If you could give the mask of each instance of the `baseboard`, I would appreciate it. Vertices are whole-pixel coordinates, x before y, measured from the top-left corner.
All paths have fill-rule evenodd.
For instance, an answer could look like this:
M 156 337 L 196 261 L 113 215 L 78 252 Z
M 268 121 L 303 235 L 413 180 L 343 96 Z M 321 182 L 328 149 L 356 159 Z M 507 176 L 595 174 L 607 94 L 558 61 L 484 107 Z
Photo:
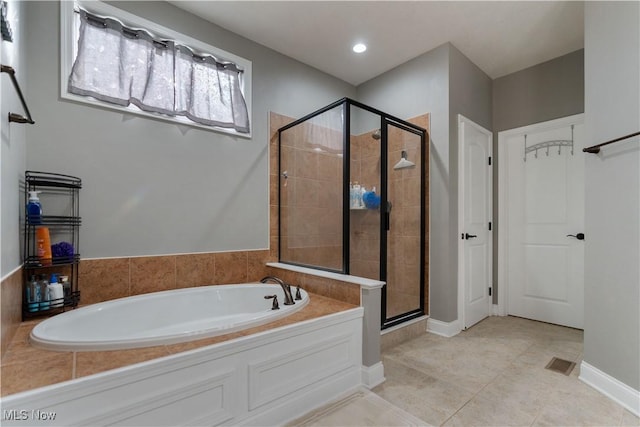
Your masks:
M 362 366 L 362 385 L 368 389 L 371 389 L 384 382 L 385 381 L 384 372 L 384 367 L 382 362 L 379 362 L 371 366 Z
M 493 304 L 492 307 L 492 316 L 499 316 L 503 315 L 500 313 L 500 308 L 498 304 Z
M 579 379 L 597 390 L 621 405 L 631 412 L 636 416 L 640 416 L 640 392 L 625 384 L 587 363 L 582 361 L 580 368 L 580 372 Z
M 452 337 L 456 335 L 462 331 L 459 320 L 457 320 L 450 322 L 445 322 L 429 318 L 427 321 L 427 331 L 432 333 L 446 337 Z

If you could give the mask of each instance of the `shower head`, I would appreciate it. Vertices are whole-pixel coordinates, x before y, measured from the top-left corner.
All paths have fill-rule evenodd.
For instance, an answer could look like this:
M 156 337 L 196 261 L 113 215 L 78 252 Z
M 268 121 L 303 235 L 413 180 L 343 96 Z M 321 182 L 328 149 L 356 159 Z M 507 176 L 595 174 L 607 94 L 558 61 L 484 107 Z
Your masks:
M 374 131 L 371 136 L 372 136 L 373 139 L 378 140 L 381 138 L 381 133 L 380 129 L 378 129 Z
M 401 159 L 395 164 L 394 169 L 395 170 L 413 167 L 415 164 L 407 159 L 407 152 L 403 150 L 401 153 Z

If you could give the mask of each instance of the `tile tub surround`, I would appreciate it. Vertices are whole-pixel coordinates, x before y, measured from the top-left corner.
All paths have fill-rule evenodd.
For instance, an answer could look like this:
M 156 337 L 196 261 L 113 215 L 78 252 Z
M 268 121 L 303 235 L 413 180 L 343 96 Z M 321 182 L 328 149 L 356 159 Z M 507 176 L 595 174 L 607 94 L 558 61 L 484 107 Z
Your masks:
M 0 365 L 1 375 L 0 395 L 4 396 L 40 387 L 74 379 L 141 362 L 215 344 L 256 333 L 320 317 L 354 308 L 354 305 L 317 295 L 311 293 L 309 304 L 300 311 L 285 318 L 267 324 L 230 334 L 183 343 L 128 350 L 84 352 L 55 352 L 41 349 L 31 346 L 28 340 L 31 329 L 42 320 L 35 320 L 24 322 L 20 325 Z
M 239 283 L 255 282 L 267 275 L 266 264 L 270 259 L 270 250 L 245 251 L 210 253 L 122 258 L 85 259 L 80 262 L 79 277 L 82 305 L 91 304 L 134 295 L 186 287 Z

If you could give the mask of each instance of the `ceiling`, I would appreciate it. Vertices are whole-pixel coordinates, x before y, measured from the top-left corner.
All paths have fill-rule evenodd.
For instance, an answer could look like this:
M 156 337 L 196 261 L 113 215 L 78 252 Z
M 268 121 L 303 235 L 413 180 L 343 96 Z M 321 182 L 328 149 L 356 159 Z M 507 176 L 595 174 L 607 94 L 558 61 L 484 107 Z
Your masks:
M 179 1 L 171 3 L 220 26 L 354 85 L 358 85 L 446 42 L 450 42 L 493 79 L 580 49 L 584 46 L 583 23 L 584 2 L 578 1 L 378 1 Z M 357 42 L 365 42 L 369 48 L 362 54 L 353 54 L 351 47 Z

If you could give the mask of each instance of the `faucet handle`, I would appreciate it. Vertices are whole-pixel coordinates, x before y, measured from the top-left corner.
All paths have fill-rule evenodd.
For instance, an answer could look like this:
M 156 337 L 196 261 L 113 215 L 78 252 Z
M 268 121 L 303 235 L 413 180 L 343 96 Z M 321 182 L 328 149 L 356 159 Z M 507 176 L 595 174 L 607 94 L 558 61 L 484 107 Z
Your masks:
M 301 290 L 300 286 L 296 286 L 296 289 L 295 300 L 302 300 L 301 294 L 300 290 Z
M 265 298 L 263 299 L 273 299 L 272 308 L 272 310 L 278 310 L 279 308 L 279 304 L 277 299 L 277 295 L 267 295 L 263 297 Z

